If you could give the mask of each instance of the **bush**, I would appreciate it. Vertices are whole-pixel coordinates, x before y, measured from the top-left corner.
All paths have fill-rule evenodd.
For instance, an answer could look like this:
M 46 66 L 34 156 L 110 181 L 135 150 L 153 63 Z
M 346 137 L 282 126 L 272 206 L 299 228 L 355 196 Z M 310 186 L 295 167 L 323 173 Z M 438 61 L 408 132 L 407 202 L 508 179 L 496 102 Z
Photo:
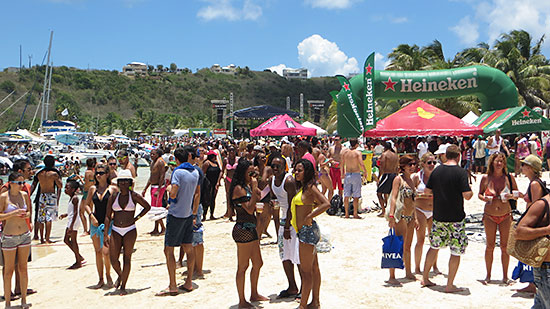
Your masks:
M 10 93 L 15 90 L 16 86 L 12 81 L 8 80 L 6 80 L 0 84 L 0 89 L 4 90 L 5 92 Z

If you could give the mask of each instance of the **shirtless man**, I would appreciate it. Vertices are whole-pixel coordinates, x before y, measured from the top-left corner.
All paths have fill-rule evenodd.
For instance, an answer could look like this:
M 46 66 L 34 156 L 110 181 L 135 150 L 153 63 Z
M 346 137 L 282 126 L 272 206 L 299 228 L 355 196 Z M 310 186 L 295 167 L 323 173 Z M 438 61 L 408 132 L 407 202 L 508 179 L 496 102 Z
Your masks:
M 334 139 L 334 146 L 329 148 L 329 159 L 332 159 L 330 170 L 330 176 L 332 181 L 333 191 L 337 188 L 341 197 L 343 196 L 342 173 L 340 170 L 340 166 L 341 156 L 343 149 L 345 149 L 341 144 L 341 138 L 337 135 Z
M 282 144 L 281 147 L 281 152 L 283 156 L 287 162 L 287 166 L 289 169 L 292 165 L 293 167 L 293 159 L 294 150 L 292 145 L 286 139 L 286 143 Z
M 151 207 L 162 207 L 162 198 L 164 194 L 166 189 L 165 182 L 165 174 L 166 164 L 162 157 L 163 153 L 161 149 L 158 148 L 151 151 L 151 156 L 152 162 L 150 166 L 150 176 L 145 187 L 142 192 L 142 196 L 146 196 L 145 195 L 149 186 L 151 186 Z M 153 231 L 150 232 L 150 235 L 153 236 L 163 235 L 165 231 L 165 227 L 163 222 L 163 218 L 155 221 L 155 225 Z
M 377 195 L 382 209 L 380 214 L 378 214 L 379 217 L 383 217 L 385 213 L 385 208 L 387 204 L 389 195 L 391 191 L 392 187 L 393 181 L 397 174 L 399 169 L 399 157 L 394 151 L 390 143 L 388 142 L 383 142 L 384 150 L 380 158 L 380 163 L 379 174 L 380 175 L 377 191 Z
M 135 168 L 129 159 L 129 155 L 127 151 L 126 150 L 122 150 L 118 153 L 117 158 L 119 163 L 121 167 L 121 169 L 127 169 L 131 171 L 132 175 L 132 177 L 136 178 L 137 174 Z
M 85 201 L 87 200 L 88 192 L 91 186 L 95 185 L 95 177 L 94 172 L 96 160 L 92 158 L 87 158 L 86 163 L 87 169 L 84 174 L 84 181 L 83 194 L 80 205 L 80 217 L 84 231 L 83 235 L 89 235 L 89 231 L 86 218 L 85 211 Z
M 52 224 L 52 221 L 57 218 L 59 201 L 62 187 L 61 177 L 57 171 L 55 171 L 55 158 L 49 155 L 44 158 L 45 168 L 37 173 L 33 182 L 31 189 L 31 194 L 37 186 L 37 182 L 40 186 L 40 190 L 38 216 L 38 223 L 41 243 L 52 243 L 50 236 Z M 45 242 L 44 239 L 44 224 L 46 228 Z
M 501 152 L 501 148 L 508 157 L 509 155 L 509 151 L 505 144 L 504 145 L 503 139 L 501 136 L 501 131 L 502 130 L 498 129 L 495 132 L 495 136 L 493 136 L 489 137 L 486 148 L 489 150 L 489 156 L 495 153 Z
M 353 207 L 354 218 L 360 219 L 361 218 L 358 214 L 359 204 L 359 199 L 361 196 L 361 188 L 363 179 L 367 174 L 367 172 L 362 159 L 362 153 L 357 149 L 358 145 L 358 141 L 355 137 L 350 140 L 350 149 L 341 155 L 341 164 L 340 168 L 341 172 L 341 178 L 344 178 L 344 198 L 345 218 L 349 218 L 349 197 L 353 198 Z M 361 170 L 363 173 L 363 178 L 361 175 Z
M 109 165 L 109 181 L 116 178 L 117 176 L 117 167 L 118 163 L 116 158 L 114 156 L 110 156 L 107 160 L 107 164 Z

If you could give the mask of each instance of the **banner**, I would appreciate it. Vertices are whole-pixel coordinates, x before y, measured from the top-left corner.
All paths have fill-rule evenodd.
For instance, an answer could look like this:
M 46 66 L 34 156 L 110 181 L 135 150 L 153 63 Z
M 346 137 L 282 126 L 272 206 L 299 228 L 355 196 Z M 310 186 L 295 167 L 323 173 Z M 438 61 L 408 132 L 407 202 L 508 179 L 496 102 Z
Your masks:
M 359 108 L 354 97 L 350 83 L 345 76 L 337 75 L 336 77 L 342 85 L 341 96 L 339 97 L 338 111 L 338 133 L 343 137 L 359 137 L 364 131 L 364 124 L 361 115 L 363 110 Z
M 363 84 L 364 89 L 363 102 L 365 122 L 365 126 L 367 130 L 372 128 L 376 126 L 375 103 L 374 76 L 375 57 L 375 53 L 373 52 L 367 58 L 364 65 Z

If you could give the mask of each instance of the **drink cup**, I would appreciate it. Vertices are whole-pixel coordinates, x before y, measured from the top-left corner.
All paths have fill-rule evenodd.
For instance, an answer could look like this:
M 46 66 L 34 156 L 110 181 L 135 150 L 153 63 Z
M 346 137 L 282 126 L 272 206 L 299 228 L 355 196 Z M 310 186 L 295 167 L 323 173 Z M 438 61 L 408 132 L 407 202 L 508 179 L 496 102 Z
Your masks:
M 502 201 L 506 201 L 507 199 L 507 193 L 503 192 L 500 194 L 500 198 Z
M 489 203 L 491 203 L 493 199 L 493 196 L 486 196 L 486 198 L 487 198 Z
M 262 203 L 258 203 L 257 205 L 256 203 L 256 212 L 258 213 L 262 213 L 263 211 L 263 205 Z
M 519 197 L 519 191 L 517 190 L 513 190 L 513 195 L 515 198 Z
M 279 211 L 280 207 L 280 203 L 276 200 L 271 201 L 273 202 L 273 208 L 275 211 Z

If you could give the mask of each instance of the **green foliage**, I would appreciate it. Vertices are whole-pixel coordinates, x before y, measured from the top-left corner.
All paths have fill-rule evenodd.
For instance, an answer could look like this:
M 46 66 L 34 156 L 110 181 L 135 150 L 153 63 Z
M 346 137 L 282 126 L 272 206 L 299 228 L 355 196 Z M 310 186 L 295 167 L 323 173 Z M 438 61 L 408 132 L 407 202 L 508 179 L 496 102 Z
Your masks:
M 14 82 L 10 80 L 4 80 L 0 85 L 0 89 L 6 92 L 6 93 L 10 93 L 16 89 L 16 86 Z

